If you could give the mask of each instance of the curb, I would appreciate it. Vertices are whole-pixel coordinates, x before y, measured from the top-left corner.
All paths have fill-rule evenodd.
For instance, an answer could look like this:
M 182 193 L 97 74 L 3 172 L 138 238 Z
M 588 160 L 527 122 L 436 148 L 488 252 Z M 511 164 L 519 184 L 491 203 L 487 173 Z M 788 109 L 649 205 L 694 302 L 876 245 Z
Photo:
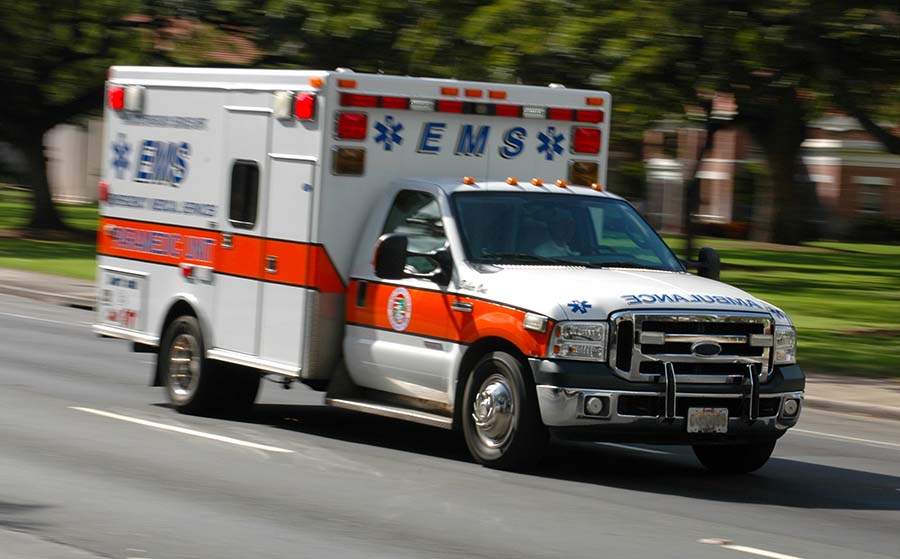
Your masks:
M 882 419 L 900 420 L 900 408 L 896 407 L 858 402 L 837 401 L 825 398 L 817 397 L 812 397 L 807 395 L 804 399 L 804 405 L 810 408 L 848 414 L 854 414 L 865 415 Z
M 94 310 L 96 302 L 94 297 L 68 295 L 31 289 L 18 286 L 0 283 L 0 293 L 34 299 L 50 303 L 86 309 L 87 310 Z

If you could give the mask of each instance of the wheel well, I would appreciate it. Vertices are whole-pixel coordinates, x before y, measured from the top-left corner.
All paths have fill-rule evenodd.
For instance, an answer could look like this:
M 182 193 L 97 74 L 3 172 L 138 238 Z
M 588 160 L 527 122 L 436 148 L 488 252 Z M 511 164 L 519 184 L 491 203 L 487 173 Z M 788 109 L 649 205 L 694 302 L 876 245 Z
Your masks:
M 160 348 L 164 342 L 164 338 L 166 331 L 171 323 L 179 317 L 184 316 L 191 316 L 195 318 L 199 318 L 193 307 L 186 300 L 177 300 L 170 308 L 163 322 L 159 337 Z M 154 369 L 154 375 L 152 381 L 151 386 L 162 386 L 162 378 L 160 369 L 158 365 L 159 359 L 159 351 L 157 351 L 157 365 Z
M 495 351 L 504 351 L 521 360 L 526 367 L 525 357 L 519 349 L 512 343 L 505 339 L 497 337 L 487 337 L 477 341 L 468 348 L 462 359 L 456 381 L 454 404 L 454 428 L 458 428 L 461 424 L 462 402 L 466 383 L 476 363 L 486 354 Z

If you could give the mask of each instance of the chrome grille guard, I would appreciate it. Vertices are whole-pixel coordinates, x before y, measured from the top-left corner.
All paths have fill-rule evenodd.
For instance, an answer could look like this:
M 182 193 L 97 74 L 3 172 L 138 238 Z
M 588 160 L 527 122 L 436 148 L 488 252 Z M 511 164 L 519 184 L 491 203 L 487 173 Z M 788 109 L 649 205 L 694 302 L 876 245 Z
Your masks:
M 753 370 L 759 383 L 766 383 L 772 370 L 773 320 L 770 315 L 757 313 L 695 311 L 622 311 L 611 315 L 609 363 L 614 372 L 627 380 L 641 382 L 659 382 L 671 376 L 684 383 L 741 383 L 747 380 L 748 371 Z M 684 345 L 689 344 L 713 344 L 723 351 L 716 355 L 700 355 L 692 351 L 684 351 Z M 678 368 L 691 371 L 679 373 Z M 674 346 L 679 349 L 665 349 Z

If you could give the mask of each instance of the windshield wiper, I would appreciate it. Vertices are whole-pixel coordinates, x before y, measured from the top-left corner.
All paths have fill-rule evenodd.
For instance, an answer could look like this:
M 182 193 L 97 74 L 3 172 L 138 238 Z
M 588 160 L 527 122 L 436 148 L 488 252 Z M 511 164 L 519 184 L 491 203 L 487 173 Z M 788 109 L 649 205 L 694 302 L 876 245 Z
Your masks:
M 529 253 L 519 252 L 509 252 L 507 253 L 491 253 L 483 254 L 481 258 L 490 259 L 499 259 L 515 261 L 518 263 L 536 263 L 584 267 L 589 265 L 581 262 L 558 258 L 541 256 Z

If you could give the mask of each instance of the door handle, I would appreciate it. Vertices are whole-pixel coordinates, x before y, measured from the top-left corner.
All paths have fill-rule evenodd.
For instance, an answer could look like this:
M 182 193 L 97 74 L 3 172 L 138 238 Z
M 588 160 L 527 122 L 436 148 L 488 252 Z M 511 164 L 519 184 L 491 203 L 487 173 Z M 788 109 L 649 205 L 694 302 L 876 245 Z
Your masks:
M 266 265 L 265 272 L 271 274 L 277 273 L 277 257 L 269 255 L 266 258 Z
M 470 313 L 473 311 L 473 303 L 455 301 L 451 304 L 451 308 L 456 311 Z
M 222 236 L 221 245 L 223 249 L 231 249 L 233 245 L 233 235 L 230 233 L 223 233 Z

